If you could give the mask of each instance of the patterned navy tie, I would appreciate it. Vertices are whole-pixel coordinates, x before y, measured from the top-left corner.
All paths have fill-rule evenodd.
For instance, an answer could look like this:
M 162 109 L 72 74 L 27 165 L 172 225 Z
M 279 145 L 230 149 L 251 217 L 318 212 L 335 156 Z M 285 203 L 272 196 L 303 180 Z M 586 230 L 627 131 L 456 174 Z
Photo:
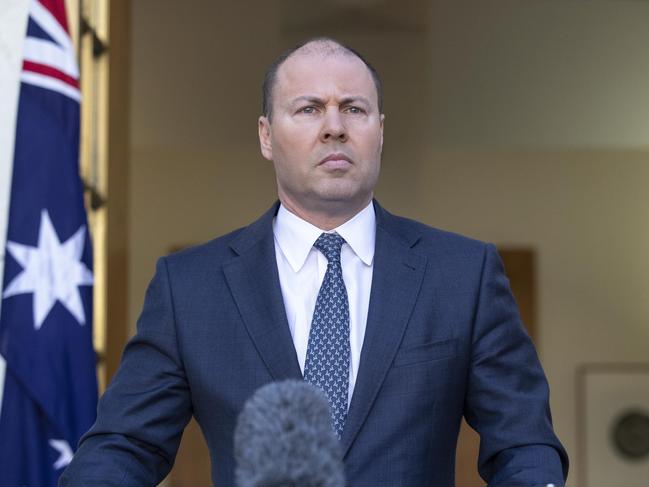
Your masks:
M 349 338 L 349 309 L 347 293 L 343 278 L 340 260 L 341 248 L 345 241 L 341 236 L 331 233 L 323 233 L 313 245 L 329 260 L 326 271 L 317 299 L 309 336 L 304 372 L 304 380 L 321 388 L 327 395 L 332 412 L 332 423 L 337 436 L 341 437 L 347 413 L 349 382 L 350 343 Z

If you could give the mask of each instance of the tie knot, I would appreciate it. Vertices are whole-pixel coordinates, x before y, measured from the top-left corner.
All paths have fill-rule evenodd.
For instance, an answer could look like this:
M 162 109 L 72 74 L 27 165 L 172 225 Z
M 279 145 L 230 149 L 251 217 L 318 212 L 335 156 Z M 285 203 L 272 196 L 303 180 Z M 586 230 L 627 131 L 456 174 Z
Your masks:
M 315 242 L 314 245 L 327 259 L 329 263 L 340 262 L 341 247 L 345 241 L 341 236 L 335 233 L 322 233 Z

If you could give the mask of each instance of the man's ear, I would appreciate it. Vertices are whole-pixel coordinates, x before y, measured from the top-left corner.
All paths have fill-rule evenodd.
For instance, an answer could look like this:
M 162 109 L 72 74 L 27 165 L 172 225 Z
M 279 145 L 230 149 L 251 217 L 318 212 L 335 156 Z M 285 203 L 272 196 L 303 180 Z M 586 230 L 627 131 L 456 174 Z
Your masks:
M 260 116 L 258 120 L 258 128 L 260 147 L 263 157 L 272 162 L 272 150 L 271 133 L 271 129 L 270 122 L 266 116 Z

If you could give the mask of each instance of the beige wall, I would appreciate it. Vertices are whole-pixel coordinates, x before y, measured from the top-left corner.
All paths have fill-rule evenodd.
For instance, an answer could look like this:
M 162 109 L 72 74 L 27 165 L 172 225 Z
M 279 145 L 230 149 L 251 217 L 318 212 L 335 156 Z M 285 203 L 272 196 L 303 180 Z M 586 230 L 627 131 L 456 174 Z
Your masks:
M 249 222 L 274 200 L 273 168 L 259 155 L 256 137 L 260 82 L 264 67 L 282 49 L 302 38 L 326 32 L 359 48 L 382 72 L 386 87 L 386 139 L 383 172 L 377 193 L 385 207 L 427 223 L 505 245 L 524 245 L 536 249 L 538 258 L 538 340 L 541 357 L 552 387 L 552 403 L 557 431 L 573 457 L 570 485 L 577 485 L 575 373 L 579 365 L 588 362 L 649 362 L 649 107 L 645 93 L 649 84 L 649 3 L 625 1 L 557 2 L 517 1 L 481 2 L 401 2 L 367 1 L 351 2 L 367 9 L 340 12 L 341 1 L 304 9 L 299 2 L 189 2 L 140 0 L 132 3 L 133 23 L 129 253 L 130 318 L 134 323 L 157 257 L 176 246 L 205 240 Z
M 649 99 L 646 95 L 646 83 L 649 78 L 649 58 L 646 54 L 649 43 L 649 2 L 633 0 L 494 0 L 486 2 L 478 0 L 451 2 L 442 0 L 434 2 L 430 25 L 432 53 L 432 140 L 436 145 L 496 147 L 649 148 Z

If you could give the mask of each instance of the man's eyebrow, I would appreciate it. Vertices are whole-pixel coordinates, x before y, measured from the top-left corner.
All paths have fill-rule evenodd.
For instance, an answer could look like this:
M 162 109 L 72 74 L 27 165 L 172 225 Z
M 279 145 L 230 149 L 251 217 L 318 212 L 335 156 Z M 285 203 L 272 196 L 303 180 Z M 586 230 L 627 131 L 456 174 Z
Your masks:
M 320 104 L 324 104 L 324 100 L 316 96 L 310 95 L 303 95 L 295 98 L 291 100 L 290 104 L 293 105 L 303 101 L 306 101 L 312 103 Z
M 294 105 L 300 102 L 306 101 L 312 103 L 323 105 L 325 103 L 323 99 L 317 96 L 313 95 L 304 95 L 294 98 L 289 104 Z M 341 99 L 340 102 L 341 105 L 346 105 L 360 102 L 365 104 L 371 107 L 371 104 L 368 99 L 360 95 L 355 95 L 351 96 L 347 96 Z
M 341 105 L 346 105 L 359 102 L 363 103 L 369 106 L 371 105 L 368 99 L 362 96 L 358 95 L 359 96 L 352 96 L 346 97 L 341 100 Z

